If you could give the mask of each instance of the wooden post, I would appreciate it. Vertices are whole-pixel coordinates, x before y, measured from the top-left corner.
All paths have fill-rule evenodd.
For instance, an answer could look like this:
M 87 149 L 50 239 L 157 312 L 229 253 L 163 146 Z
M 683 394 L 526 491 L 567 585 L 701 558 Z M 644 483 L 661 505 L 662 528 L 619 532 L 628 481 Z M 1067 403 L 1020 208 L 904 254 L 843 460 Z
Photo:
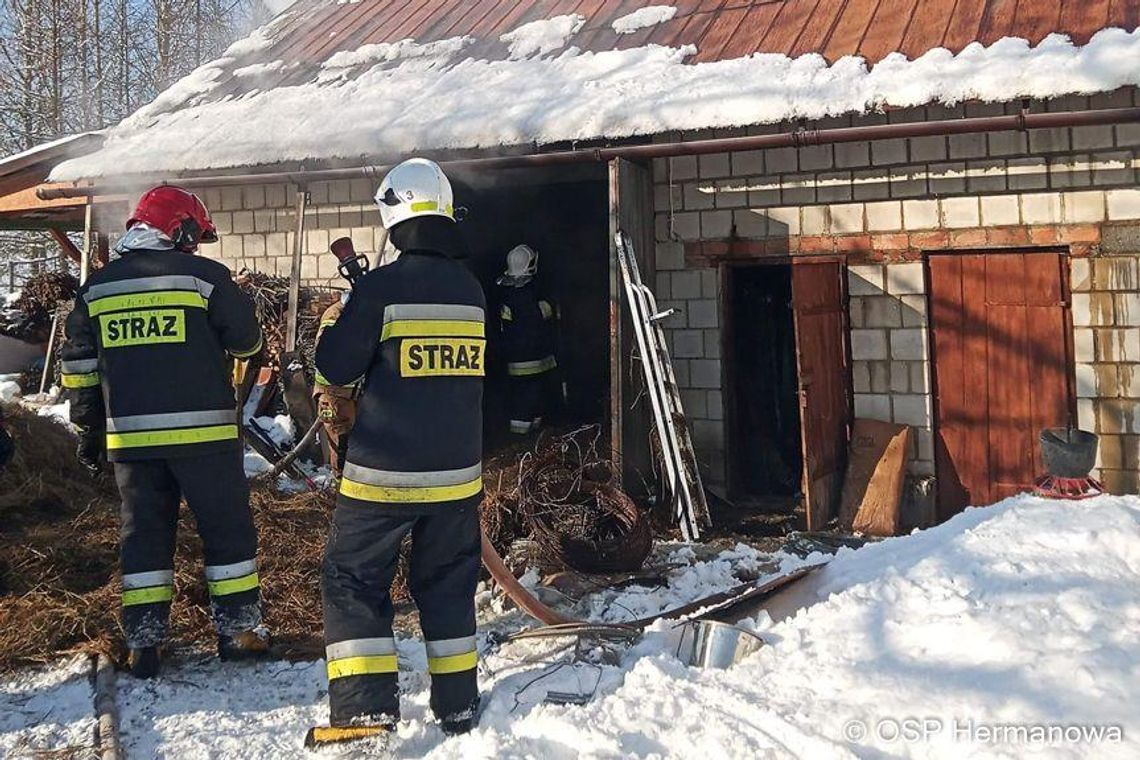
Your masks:
M 80 285 L 85 284 L 89 273 L 91 254 L 95 242 L 96 236 L 93 226 L 93 200 L 89 196 L 85 208 L 85 222 L 83 242 L 83 246 L 80 252 L 79 270 L 79 279 Z
M 297 222 L 292 254 L 292 260 L 288 296 L 288 303 L 285 352 L 292 354 L 296 349 L 298 326 L 299 296 L 302 265 L 302 256 L 304 248 L 305 214 L 309 199 L 309 194 L 306 188 L 298 186 L 296 205 Z

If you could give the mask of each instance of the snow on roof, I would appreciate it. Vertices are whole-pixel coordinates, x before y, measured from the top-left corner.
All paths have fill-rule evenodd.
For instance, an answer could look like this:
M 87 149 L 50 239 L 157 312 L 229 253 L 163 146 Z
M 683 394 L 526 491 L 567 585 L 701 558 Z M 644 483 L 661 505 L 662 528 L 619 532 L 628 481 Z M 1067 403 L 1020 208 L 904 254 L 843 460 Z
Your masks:
M 644 7 L 617 19 L 610 25 L 617 34 L 631 34 L 640 30 L 664 23 L 675 17 L 677 10 L 676 6 L 656 5 Z
M 970 100 L 995 102 L 1107 91 L 1140 84 L 1140 31 L 1100 30 L 1085 46 L 1076 46 L 1066 35 L 1050 34 L 1034 46 L 1020 38 L 1002 38 L 988 46 L 973 42 L 956 54 L 938 47 L 911 60 L 896 52 L 869 66 L 861 57 L 845 56 L 831 63 L 815 52 L 796 57 L 766 53 L 693 63 L 700 55 L 696 45 L 646 45 L 598 51 L 582 50 L 575 44 L 582 17 L 569 15 L 523 24 L 501 38 L 511 48 L 507 59 L 477 54 L 482 48 L 466 35 L 421 44 L 411 39 L 336 52 L 310 73 L 299 64 L 267 62 L 253 73 L 291 69 L 293 78 L 265 89 L 235 86 L 235 79 L 249 79 L 254 54 L 272 48 L 289 12 L 180 81 L 113 129 L 102 151 L 58 165 L 52 179 L 69 180 L 119 174 L 165 175 L 314 160 L 360 161 L 393 158 L 414 152 L 646 136 L 673 130 L 736 127 L 937 103 L 952 104 Z

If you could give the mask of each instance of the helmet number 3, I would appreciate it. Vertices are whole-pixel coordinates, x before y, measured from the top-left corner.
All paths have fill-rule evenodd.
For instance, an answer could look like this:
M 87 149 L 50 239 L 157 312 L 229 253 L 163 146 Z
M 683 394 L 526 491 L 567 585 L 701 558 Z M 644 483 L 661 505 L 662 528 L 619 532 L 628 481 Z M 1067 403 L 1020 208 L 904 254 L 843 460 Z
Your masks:
M 439 376 L 484 376 L 485 340 L 465 338 L 419 338 L 402 340 L 400 347 L 400 376 L 409 378 Z

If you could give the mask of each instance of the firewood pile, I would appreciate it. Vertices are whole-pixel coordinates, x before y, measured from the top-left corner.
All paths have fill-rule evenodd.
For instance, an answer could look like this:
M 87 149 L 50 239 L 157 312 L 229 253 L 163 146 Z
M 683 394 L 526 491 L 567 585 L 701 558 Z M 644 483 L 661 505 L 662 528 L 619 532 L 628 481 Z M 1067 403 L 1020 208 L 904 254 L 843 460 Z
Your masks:
M 253 299 L 258 320 L 263 332 L 266 348 L 266 364 L 279 366 L 281 353 L 285 352 L 288 303 L 289 279 L 243 269 L 235 279 L 239 287 Z M 316 337 L 322 313 L 341 296 L 338 290 L 329 289 L 301 287 L 299 300 L 297 348 L 303 358 L 306 368 L 311 371 L 316 342 Z
M 32 343 L 45 343 L 50 336 L 53 318 L 59 305 L 73 300 L 78 289 L 78 280 L 70 274 L 57 272 L 46 272 L 30 278 L 23 287 L 19 296 L 8 308 L 0 309 L 0 334 Z

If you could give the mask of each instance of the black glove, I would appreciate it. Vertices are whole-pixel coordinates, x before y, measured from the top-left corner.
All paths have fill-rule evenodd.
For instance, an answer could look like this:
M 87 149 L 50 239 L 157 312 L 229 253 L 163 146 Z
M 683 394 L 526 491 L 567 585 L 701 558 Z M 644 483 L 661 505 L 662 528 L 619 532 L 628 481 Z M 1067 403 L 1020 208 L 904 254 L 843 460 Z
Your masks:
M 79 462 L 93 477 L 97 476 L 101 473 L 105 459 L 105 432 L 101 429 L 78 427 L 79 441 L 76 454 Z
M 4 468 L 12 458 L 15 452 L 15 444 L 12 438 L 0 424 L 0 471 Z

